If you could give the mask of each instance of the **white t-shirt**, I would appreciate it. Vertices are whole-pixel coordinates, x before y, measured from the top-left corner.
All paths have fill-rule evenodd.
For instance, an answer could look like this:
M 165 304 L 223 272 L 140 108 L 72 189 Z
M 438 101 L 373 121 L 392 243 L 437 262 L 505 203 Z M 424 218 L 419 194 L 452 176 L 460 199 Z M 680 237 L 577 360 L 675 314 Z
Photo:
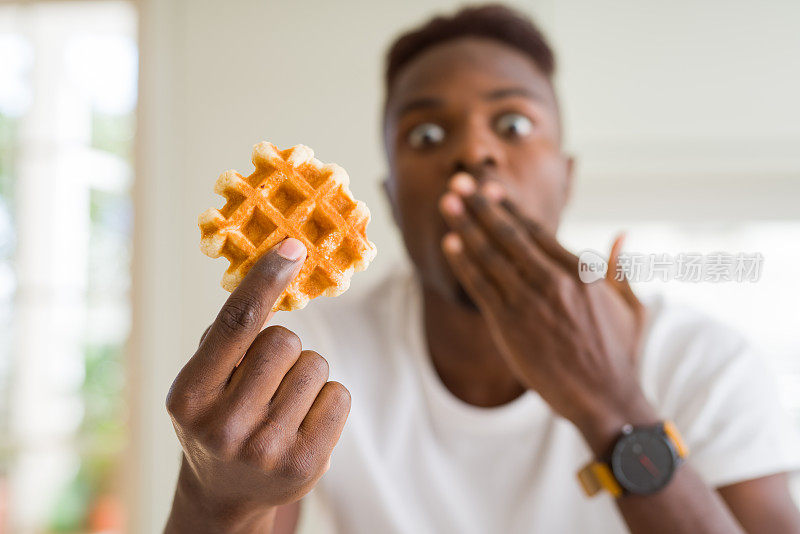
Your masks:
M 593 456 L 574 425 L 554 414 L 537 393 L 530 391 L 500 408 L 481 408 L 464 403 L 447 390 L 432 366 L 424 340 L 420 290 L 415 278 L 405 270 L 392 275 L 359 298 L 317 299 L 301 312 L 278 315 L 277 320 L 300 335 L 305 349 L 316 350 L 330 361 L 331 379 L 342 382 L 352 392 L 351 412 L 340 441 L 333 453 L 331 467 L 312 494 L 315 509 L 321 507 L 338 534 L 441 533 L 611 533 L 628 532 L 611 496 L 585 497 L 575 474 Z M 792 422 L 781 408 L 775 384 L 762 363 L 737 333 L 694 312 L 671 305 L 658 298 L 644 301 L 650 311 L 640 368 L 641 385 L 662 418 L 673 420 L 690 448 L 689 462 L 708 484 L 715 487 L 779 472 L 800 469 L 800 439 Z

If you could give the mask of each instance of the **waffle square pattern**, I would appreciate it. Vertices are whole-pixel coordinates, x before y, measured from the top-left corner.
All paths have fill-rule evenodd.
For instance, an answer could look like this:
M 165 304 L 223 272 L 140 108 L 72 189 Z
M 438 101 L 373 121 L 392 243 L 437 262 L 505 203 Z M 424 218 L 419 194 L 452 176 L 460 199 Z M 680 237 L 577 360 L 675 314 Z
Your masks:
M 269 141 L 254 145 L 252 160 L 256 170 L 246 178 L 234 170 L 225 171 L 217 180 L 213 191 L 227 199 L 222 209 L 211 208 L 199 216 L 202 252 L 213 258 L 223 256 L 231 262 L 220 283 L 225 290 L 233 291 L 259 257 L 287 236 L 300 239 L 307 247 L 307 257 L 299 273 L 276 302 L 273 310 L 291 310 L 303 308 L 309 300 L 321 295 L 336 296 L 347 290 L 353 272 L 364 270 L 376 255 L 376 247 L 366 238 L 366 227 L 370 218 L 370 211 L 363 202 L 355 200 L 349 190 L 349 177 L 344 169 L 335 164 L 322 164 L 308 146 L 300 145 L 280 151 Z

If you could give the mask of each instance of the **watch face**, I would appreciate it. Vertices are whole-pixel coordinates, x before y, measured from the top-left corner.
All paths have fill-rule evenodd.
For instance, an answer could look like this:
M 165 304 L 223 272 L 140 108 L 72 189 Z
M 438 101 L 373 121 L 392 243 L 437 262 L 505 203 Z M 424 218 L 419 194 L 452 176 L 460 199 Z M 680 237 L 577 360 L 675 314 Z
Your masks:
M 670 479 L 675 469 L 676 457 L 666 437 L 659 429 L 639 428 L 620 438 L 616 445 L 612 454 L 611 465 L 615 477 L 622 487 L 631 493 L 640 494 L 654 493 L 664 487 Z

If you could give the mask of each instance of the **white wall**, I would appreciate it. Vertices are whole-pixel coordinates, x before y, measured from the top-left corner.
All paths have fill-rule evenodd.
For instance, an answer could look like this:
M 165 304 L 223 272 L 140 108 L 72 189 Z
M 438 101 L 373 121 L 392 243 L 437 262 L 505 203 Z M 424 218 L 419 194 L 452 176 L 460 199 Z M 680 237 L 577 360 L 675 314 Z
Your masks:
M 134 330 L 131 346 L 133 448 L 131 452 L 131 532 L 158 532 L 169 508 L 179 450 L 163 406 L 166 390 L 226 295 L 218 283 L 227 262 L 210 260 L 199 253 L 196 217 L 202 210 L 222 203 L 211 191 L 216 176 L 228 168 L 250 171 L 250 150 L 255 141 L 268 140 L 285 147 L 301 142 L 315 148 L 320 159 L 339 163 L 349 171 L 355 195 L 368 203 L 374 216 L 368 232 L 380 252 L 371 270 L 354 276 L 354 291 L 375 278 L 402 255 L 378 186 L 384 172 L 379 125 L 383 51 L 397 31 L 459 2 L 421 0 L 388 2 L 141 0 L 141 77 L 134 275 Z M 609 217 L 606 201 L 625 199 L 631 204 L 624 217 L 651 217 L 654 195 L 688 220 L 700 214 L 731 218 L 730 212 L 703 201 L 730 193 L 730 205 L 740 205 L 755 217 L 797 217 L 796 199 L 800 198 L 800 68 L 800 3 L 790 0 L 755 3 L 719 0 L 700 2 L 545 0 L 517 4 L 536 16 L 554 40 L 561 64 L 559 79 L 570 147 L 582 156 L 572 220 Z M 665 176 L 675 185 L 692 184 L 692 195 L 680 187 L 663 187 Z M 765 184 L 774 194 L 764 196 Z
M 561 61 L 560 92 L 566 106 L 566 126 L 572 147 L 579 156 L 579 185 L 571 214 L 575 219 L 620 217 L 608 211 L 607 205 L 627 205 L 626 218 L 652 219 L 654 195 L 669 212 L 662 216 L 693 220 L 711 216 L 719 219 L 799 217 L 797 203 L 800 174 L 800 48 L 800 3 L 790 0 L 759 2 L 707 0 L 597 2 L 569 0 L 558 2 L 550 28 Z

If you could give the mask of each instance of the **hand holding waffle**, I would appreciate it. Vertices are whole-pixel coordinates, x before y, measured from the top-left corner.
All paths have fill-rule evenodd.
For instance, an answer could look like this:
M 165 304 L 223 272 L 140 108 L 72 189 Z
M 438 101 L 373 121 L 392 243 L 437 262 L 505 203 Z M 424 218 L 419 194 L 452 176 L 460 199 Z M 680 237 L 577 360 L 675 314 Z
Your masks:
M 302 349 L 300 338 L 292 332 L 277 325 L 261 330 L 276 310 L 296 310 L 318 295 L 336 296 L 348 288 L 352 272 L 365 269 L 375 254 L 375 246 L 366 239 L 369 210 L 349 193 L 347 173 L 335 164 L 323 165 L 308 147 L 300 145 L 280 152 L 270 142 L 257 143 L 252 154 L 255 171 L 246 178 L 232 170 L 219 176 L 214 191 L 227 199 L 223 208 L 206 210 L 199 218 L 202 251 L 212 257 L 224 256 L 231 262 L 222 280 L 222 287 L 232 292 L 194 354 L 175 379 L 167 398 L 167 409 L 185 453 L 167 532 L 197 532 L 209 530 L 270 531 L 276 506 L 296 501 L 309 492 L 329 466 L 330 456 L 344 426 L 350 407 L 349 393 L 340 383 L 328 381 L 328 363 L 320 354 Z
M 274 305 L 301 269 L 307 253 L 299 240 L 289 238 L 272 248 L 254 264 L 228 299 L 202 339 L 197 351 L 178 374 L 169 391 L 166 406 L 184 451 L 183 463 L 167 532 L 234 531 L 269 531 L 276 506 L 296 501 L 308 492 L 327 469 L 331 453 L 342 431 L 350 406 L 350 394 L 339 382 L 328 382 L 327 360 L 315 352 L 301 349 L 300 339 L 289 330 L 275 325 L 261 331 Z

